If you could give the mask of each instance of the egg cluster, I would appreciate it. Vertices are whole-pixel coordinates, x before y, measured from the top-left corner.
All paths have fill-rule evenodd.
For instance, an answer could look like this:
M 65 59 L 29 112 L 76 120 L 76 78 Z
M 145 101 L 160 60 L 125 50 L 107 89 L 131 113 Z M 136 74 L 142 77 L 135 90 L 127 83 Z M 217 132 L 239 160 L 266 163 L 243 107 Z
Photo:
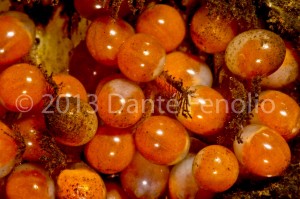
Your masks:
M 237 21 L 226 19 L 220 16 L 209 15 L 209 11 L 205 4 L 197 8 L 190 19 L 185 16 L 177 9 L 167 4 L 151 4 L 132 20 L 127 20 L 129 11 L 122 7 L 118 18 L 113 18 L 105 6 L 96 0 L 74 0 L 74 6 L 79 15 L 90 20 L 85 39 L 73 51 L 68 73 L 56 73 L 48 76 L 41 68 L 23 60 L 35 44 L 35 24 L 26 14 L 14 11 L 5 12 L 0 15 L 0 98 L 1 113 L 0 130 L 0 176 L 4 181 L 0 185 L 0 195 L 11 199 L 28 198 L 153 198 L 168 197 L 174 199 L 197 198 L 213 198 L 215 194 L 228 190 L 240 179 L 263 179 L 282 175 L 291 162 L 291 152 L 288 142 L 300 134 L 300 108 L 295 99 L 279 90 L 299 79 L 299 58 L 291 44 L 273 32 L 263 29 L 240 30 Z M 261 78 L 262 92 L 257 93 L 257 102 L 249 111 L 249 120 L 241 125 L 239 135 L 228 144 L 221 145 L 216 138 L 225 131 L 233 113 L 238 112 L 222 89 L 218 85 L 217 68 L 204 57 L 221 55 L 221 71 L 245 84 L 257 77 Z M 52 145 L 64 152 L 66 165 L 62 165 L 54 172 L 45 170 L 45 160 L 57 162 L 57 159 L 49 159 L 55 152 L 44 143 L 45 137 L 50 137 Z M 186 49 L 186 40 L 191 42 L 189 48 L 198 49 L 193 51 Z M 232 101 L 243 103 L 243 99 L 236 99 Z M 20 146 L 22 141 L 25 145 L 24 150 Z M 11 119 L 9 115 L 18 115 Z

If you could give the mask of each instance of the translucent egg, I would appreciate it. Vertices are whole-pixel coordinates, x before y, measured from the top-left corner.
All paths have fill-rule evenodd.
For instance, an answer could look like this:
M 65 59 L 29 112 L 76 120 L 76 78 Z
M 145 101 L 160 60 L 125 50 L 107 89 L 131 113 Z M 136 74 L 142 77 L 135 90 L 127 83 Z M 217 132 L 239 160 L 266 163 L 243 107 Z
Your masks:
M 43 135 L 43 133 L 46 129 L 46 126 L 44 121 L 44 117 L 41 113 L 36 115 L 26 115 L 21 118 L 21 119 L 17 120 L 14 124 L 24 139 L 25 144 L 26 148 L 23 154 L 23 160 L 32 161 L 39 161 L 42 156 L 46 154 L 46 153 L 42 148 L 39 142 Z
M 84 87 L 80 81 L 74 77 L 68 74 L 60 73 L 58 74 L 56 74 L 52 77 L 54 81 L 58 86 L 59 87 L 58 94 L 60 96 L 73 97 L 77 97 L 86 102 L 88 101 L 87 93 Z
M 106 199 L 129 199 L 129 198 L 126 193 L 119 184 L 120 183 L 112 182 L 105 182 L 106 190 L 107 190 L 107 194 Z
M 284 139 L 275 131 L 263 125 L 252 124 L 245 127 L 242 131 L 241 137 L 242 139 L 242 143 L 238 143 L 236 139 L 233 145 L 236 156 L 242 166 L 251 174 L 255 176 L 266 177 L 270 177 L 277 176 L 281 175 L 288 166 L 290 162 L 291 158 L 291 154 L 290 149 L 288 145 Z
M 0 30 L 0 36 L 1 40 L 0 45 L 0 67 L 5 68 L 4 66 L 7 66 L 14 63 L 27 54 L 30 50 L 33 44 L 35 37 L 35 26 L 33 22 L 26 14 L 19 12 L 14 11 L 10 11 L 4 13 L 0 15 L 0 21 L 1 25 Z
M 228 68 L 231 72 L 241 77 L 246 79 L 250 79 L 256 76 L 266 76 L 277 70 L 280 67 L 284 60 L 286 51 L 285 45 L 282 39 L 276 34 L 270 31 L 262 29 L 254 29 L 242 33 L 238 35 L 228 44 L 225 55 L 225 61 Z
M 137 82 L 147 82 L 153 80 L 163 71 L 165 62 L 166 54 L 165 50 L 162 46 L 157 39 L 150 35 L 141 33 L 138 33 L 126 40 L 120 48 L 118 55 L 118 65 L 121 71 L 127 78 Z
M 271 88 L 281 88 L 295 81 L 297 78 L 299 74 L 300 60 L 299 56 L 296 51 L 292 48 L 291 44 L 286 43 L 286 53 L 284 61 L 280 67 L 273 73 L 268 76 L 263 78 L 261 84 L 266 87 Z
M 95 90 L 98 83 L 101 79 L 109 75 L 113 74 L 117 72 L 117 68 L 109 67 L 99 63 L 92 57 L 87 48 L 85 39 L 84 41 L 83 39 L 72 51 L 72 55 L 70 57 L 69 67 L 68 70 L 69 74 L 73 76 L 81 82 L 85 88 L 88 93 L 95 93 Z
M 74 0 L 74 6 L 76 10 L 80 15 L 81 16 L 90 20 L 96 19 L 98 17 L 102 15 L 109 14 L 109 10 L 107 8 L 106 1 L 90 0 Z
M 184 88 L 185 87 L 189 87 L 191 88 L 195 86 L 202 85 L 211 87 L 213 82 L 213 80 L 212 73 L 208 65 L 197 57 L 192 55 L 177 51 L 170 53 L 166 56 L 166 62 L 165 64 L 164 71 L 167 71 L 168 75 L 170 75 L 176 80 L 182 80 Z M 166 87 L 169 85 L 165 82 L 157 82 L 161 85 Z M 156 80 L 159 81 L 159 78 Z
M 18 151 L 18 148 L 16 143 L 12 137 L 11 137 L 13 134 L 12 130 L 8 127 L 2 122 L 0 120 L 0 149 L 1 153 L 0 160 L 0 178 L 1 178 L 7 175 L 13 168 L 15 164 L 15 159 L 17 155 Z
M 85 147 L 85 152 L 84 150 L 85 157 L 87 161 L 93 168 L 102 173 L 109 174 L 113 174 L 121 171 L 128 166 L 132 159 L 135 152 L 135 148 L 133 136 L 129 129 L 123 129 L 106 126 L 106 127 L 99 127 L 97 133 L 94 137 Z
M 136 84 L 130 80 L 117 78 L 110 81 L 103 85 L 102 89 L 100 91 L 97 96 L 98 114 L 100 117 L 107 125 L 118 128 L 125 128 L 129 127 L 133 125 L 142 117 L 143 109 L 143 102 L 145 97 L 141 88 Z
M 201 50 L 207 53 L 214 53 L 221 52 L 225 50 L 228 44 L 235 36 L 237 31 L 237 27 L 236 23 L 229 20 L 226 20 L 220 16 L 213 16 L 209 15 L 208 10 L 205 6 L 203 6 L 197 10 L 192 19 L 190 27 L 190 31 L 191 37 L 195 45 Z
M 296 101 L 292 98 L 284 93 L 274 90 L 269 90 L 262 92 L 259 96 L 259 102 L 255 108 L 252 112 L 254 117 L 251 119 L 251 123 L 261 124 L 269 127 L 277 131 L 281 136 L 287 140 L 289 140 L 295 137 L 299 134 L 300 130 L 300 108 Z
M 16 11 L 10 11 L 0 14 L 3 16 L 9 16 L 13 17 L 17 19 L 22 23 L 24 27 L 30 34 L 32 39 L 34 40 L 36 31 L 36 28 L 34 23 L 33 20 L 30 19 L 28 15 L 22 12 Z
M 184 21 L 180 14 L 176 9 L 171 6 L 162 4 L 157 4 L 151 7 L 150 7 L 143 12 L 138 18 L 136 28 L 137 32 L 149 34 L 155 37 L 164 48 L 168 52 L 172 51 L 177 48 L 184 38 L 186 30 L 185 26 Z
M 239 167 L 238 162 L 233 152 L 225 147 L 218 145 L 211 145 L 204 148 L 198 152 L 194 160 L 193 165 L 193 172 L 196 182 L 200 188 L 213 192 L 222 192 L 228 189 L 236 182 L 239 172 Z
M 8 110 L 16 112 L 26 112 L 30 111 L 34 107 L 35 107 L 39 104 L 46 93 L 46 80 L 43 73 L 36 66 L 30 65 L 26 63 L 22 63 L 20 64 L 16 64 L 9 67 L 3 71 L 0 75 L 0 101 Z
M 141 198 L 159 198 L 164 192 L 167 186 L 169 175 L 169 169 L 167 166 L 159 165 L 154 164 L 145 159 L 143 156 L 138 153 L 136 153 L 133 159 L 127 168 L 122 171 L 120 177 L 122 186 L 125 191 L 130 197 L 134 199 Z
M 170 173 L 169 184 L 169 194 L 171 199 L 182 199 L 191 198 L 189 199 L 195 198 L 195 196 L 199 188 L 194 178 L 192 171 L 192 167 L 195 156 L 194 154 L 188 154 L 188 156 L 183 160 L 179 163 L 175 165 L 172 169 Z
M 6 186 L 6 194 L 9 199 L 29 199 L 27 198 L 36 199 L 55 199 L 55 188 L 54 183 L 47 172 L 42 168 L 33 164 L 27 163 L 19 166 L 15 168 L 15 169 L 12 173 L 8 178 Z
M 70 97 L 59 97 L 49 106 L 44 111 L 44 115 L 49 129 L 51 134 L 55 139 L 59 143 L 70 146 L 79 146 L 87 143 L 93 138 L 96 133 L 98 126 L 98 120 L 95 112 L 93 108 L 88 103 L 83 101 L 78 98 Z
M 147 118 L 144 122 L 139 125 L 135 132 L 135 140 L 136 146 L 138 150 L 145 158 L 154 163 L 158 164 L 167 165 L 171 165 L 175 164 L 180 161 L 185 157 L 189 150 L 190 142 L 188 134 L 186 130 L 182 124 L 176 120 L 166 116 L 152 116 Z
M 115 19 L 107 15 L 105 15 L 98 18 L 92 22 L 88 29 L 86 37 L 86 41 L 87 47 L 94 59 L 103 64 L 109 66 L 113 67 L 117 67 L 117 56 L 120 47 L 130 36 L 134 35 L 134 29 L 125 21 L 121 19 Z
M 111 13 L 111 9 L 110 11 L 109 7 L 111 3 L 110 1 L 104 0 L 98 1 L 100 0 L 74 0 L 74 6 L 76 10 L 80 15 L 82 17 L 86 18 L 90 20 L 94 20 L 104 15 L 108 15 Z M 118 15 L 120 17 L 122 17 L 130 13 L 130 10 L 127 1 L 122 1 Z M 50 1 L 52 0 L 47 0 Z
M 98 95 L 102 89 L 105 84 L 112 80 L 117 79 L 122 79 L 122 78 L 126 80 L 126 77 L 122 74 L 117 73 L 115 74 L 109 75 L 105 77 L 98 82 L 95 92 L 96 96 L 98 96 Z
M 182 115 L 180 112 L 178 116 L 177 115 L 177 119 L 188 129 L 192 131 L 197 134 L 207 136 L 215 134 L 219 132 L 224 126 L 227 116 L 228 110 L 228 106 L 227 102 L 220 93 L 213 89 L 209 87 L 205 86 L 197 86 L 194 93 L 189 99 L 189 112 L 191 117 Z
M 106 199 L 106 190 L 105 185 L 100 175 L 83 163 L 77 163 L 72 165 L 70 169 L 62 170 L 57 179 L 57 196 L 59 199 L 72 198 L 77 198 L 100 199 Z

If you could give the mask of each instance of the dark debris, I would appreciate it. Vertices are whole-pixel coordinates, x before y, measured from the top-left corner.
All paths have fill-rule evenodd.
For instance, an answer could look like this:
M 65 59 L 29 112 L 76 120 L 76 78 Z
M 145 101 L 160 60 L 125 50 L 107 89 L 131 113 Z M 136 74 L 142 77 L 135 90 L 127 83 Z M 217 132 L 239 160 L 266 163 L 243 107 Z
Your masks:
M 66 168 L 67 164 L 67 157 L 60 149 L 57 145 L 55 141 L 52 137 L 45 134 L 40 140 L 39 142 L 41 147 L 46 153 L 46 155 L 44 155 L 40 158 L 41 162 L 45 164 L 45 168 L 49 171 L 50 174 L 55 174 L 61 170 L 62 169 Z

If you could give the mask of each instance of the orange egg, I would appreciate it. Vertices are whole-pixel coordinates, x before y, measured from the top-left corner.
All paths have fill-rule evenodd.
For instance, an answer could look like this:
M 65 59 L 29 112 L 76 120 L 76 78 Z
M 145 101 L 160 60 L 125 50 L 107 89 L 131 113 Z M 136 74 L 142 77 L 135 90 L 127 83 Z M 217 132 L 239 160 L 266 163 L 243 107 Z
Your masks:
M 273 73 L 266 77 L 262 78 L 262 80 L 261 84 L 266 87 L 271 88 L 281 88 L 295 81 L 299 75 L 299 69 L 300 65 L 297 63 L 300 63 L 300 59 L 295 49 L 292 48 L 292 45 L 286 42 L 286 53 L 284 61 L 280 67 Z
M 125 77 L 121 74 L 114 74 L 107 76 L 100 81 L 97 85 L 95 93 L 97 97 L 99 93 L 105 84 L 110 81 L 114 79 L 120 79 L 122 78 L 126 79 L 126 77 Z
M 197 10 L 192 19 L 190 27 L 190 31 L 191 37 L 195 45 L 202 51 L 209 53 L 216 53 L 220 52 L 225 51 L 228 44 L 235 36 L 237 32 L 237 27 L 236 23 L 225 19 L 220 16 L 208 16 L 208 9 L 204 6 L 203 6 Z
M 69 146 L 80 146 L 85 144 L 93 138 L 96 133 L 98 126 L 98 119 L 94 110 L 89 103 L 83 101 L 78 98 L 70 97 L 59 97 L 51 104 L 45 110 L 44 114 L 49 132 L 58 143 Z
M 143 12 L 138 18 L 136 28 L 137 32 L 149 34 L 155 37 L 164 48 L 168 52 L 175 50 L 183 40 L 185 35 L 186 30 L 185 29 L 185 25 L 183 19 L 178 11 L 174 8 L 168 5 L 158 4 L 150 7 Z
M 103 121 L 108 125 L 114 127 L 121 128 L 125 128 L 129 127 L 133 125 L 142 117 L 144 96 L 143 92 L 139 86 L 133 82 L 129 80 L 123 79 L 118 78 L 110 81 L 105 84 L 97 96 L 98 114 Z
M 23 12 L 15 11 L 10 11 L 12 10 L 5 12 L 1 13 L 1 16 L 9 16 L 13 17 L 21 22 L 25 30 L 27 30 L 31 36 L 31 37 L 34 41 L 36 29 L 34 22 L 30 17 L 30 16 Z
M 80 81 L 74 77 L 70 75 L 61 73 L 59 74 L 57 74 L 53 75 L 53 79 L 55 83 L 59 86 L 58 95 L 60 96 L 73 97 L 77 97 L 81 99 L 86 102 L 87 102 L 88 99 L 86 91 L 84 87 Z
M 38 166 L 33 164 L 26 163 L 21 165 L 16 168 L 8 178 L 6 186 L 6 192 L 7 198 L 12 199 L 29 199 L 27 198 L 36 199 L 55 199 L 55 187 L 53 181 L 45 170 Z
M 113 174 L 121 171 L 129 165 L 135 152 L 135 147 L 133 137 L 130 130 L 124 129 L 119 129 L 111 127 L 100 127 L 97 132 L 93 139 L 86 145 L 84 153 L 88 163 L 99 172 L 107 174 Z
M 239 167 L 238 162 L 233 152 L 225 147 L 218 145 L 211 145 L 206 147 L 199 151 L 194 160 L 193 165 L 193 173 L 196 181 L 199 187 L 206 190 L 214 192 L 222 192 L 228 189 L 236 182 L 239 172 Z
M 100 175 L 99 175 L 94 171 L 88 167 L 83 163 L 77 163 L 69 169 L 62 170 L 57 179 L 57 197 L 60 199 L 66 199 L 64 198 L 73 199 L 81 198 L 92 199 L 106 199 L 106 190 L 105 185 Z
M 259 96 L 259 102 L 253 112 L 254 117 L 251 120 L 252 123 L 261 124 L 273 129 L 283 136 L 286 140 L 290 140 L 298 135 L 300 131 L 300 107 L 294 99 L 287 95 L 279 91 L 272 90 L 268 90 L 263 92 Z
M 99 63 L 92 57 L 87 48 L 85 39 L 84 41 L 83 39 L 72 51 L 72 55 L 71 53 L 68 71 L 70 75 L 71 75 L 80 81 L 85 88 L 88 93 L 95 93 L 95 90 L 97 85 L 100 80 L 109 75 L 115 74 L 118 70 L 119 69 L 111 67 L 107 67 L 104 65 Z
M 119 47 L 131 36 L 134 35 L 134 29 L 128 23 L 121 19 L 115 19 L 107 15 L 105 16 L 101 16 L 92 22 L 87 32 L 86 39 L 87 46 L 89 51 L 94 58 L 100 63 L 104 64 L 108 66 L 112 66 L 117 67 L 117 55 L 119 51 Z
M 189 150 L 190 142 L 188 134 L 183 125 L 179 122 L 166 116 L 153 116 L 146 119 L 143 123 L 139 125 L 135 133 L 135 140 L 136 146 L 139 152 L 148 160 L 157 164 L 167 165 L 171 165 L 175 164 L 180 161 L 185 157 Z
M 143 156 L 138 153 L 136 153 L 128 167 L 123 170 L 120 177 L 122 186 L 125 191 L 130 197 L 134 199 L 141 198 L 159 198 L 164 192 L 167 186 L 169 175 L 169 169 L 167 166 L 159 165 L 154 164 L 145 159 Z
M 18 12 L 12 11 L 14 12 L 7 12 L 1 15 L 0 16 L 0 25 L 1 23 L 0 32 L 0 36 L 1 40 L 0 45 L 0 65 L 2 69 L 9 65 L 14 63 L 27 54 L 28 54 L 33 44 L 34 39 L 35 35 L 34 31 L 34 24 L 29 18 L 26 14 Z
M 227 116 L 228 110 L 228 106 L 227 101 L 223 98 L 221 94 L 215 90 L 209 87 L 205 86 L 198 86 L 193 94 L 189 99 L 189 106 L 188 110 L 191 117 L 182 115 L 180 112 L 178 116 L 177 115 L 177 119 L 188 129 L 192 131 L 197 134 L 206 136 L 215 134 L 219 132 L 224 126 Z
M 168 186 L 169 186 L 169 194 L 171 199 L 178 199 L 195 198 L 196 193 L 197 193 L 199 188 L 194 178 L 192 170 L 192 167 L 195 156 L 194 154 L 188 154 L 186 158 L 174 166 L 171 171 L 170 174 Z
M 111 2 L 109 1 L 89 0 L 74 0 L 74 6 L 77 11 L 80 15 L 82 17 L 86 18 L 90 20 L 94 20 L 104 15 L 108 15 L 112 13 L 111 12 L 110 6 Z M 118 16 L 121 17 L 125 16 L 131 12 L 129 8 L 128 3 L 127 1 L 122 1 L 118 11 Z
M 5 70 L 0 74 L 0 101 L 8 110 L 18 112 L 27 112 L 42 101 L 43 96 L 46 92 L 46 81 L 43 74 L 37 67 L 28 64 L 22 63 L 24 64 L 18 64 L 11 66 Z
M 26 147 L 25 151 L 23 154 L 23 158 L 24 160 L 33 161 L 39 161 L 42 156 L 45 155 L 45 151 L 41 148 L 40 144 L 40 140 L 42 137 L 43 132 L 46 130 L 46 126 L 44 120 L 44 118 L 42 114 L 38 114 L 40 115 L 30 115 L 23 117 L 15 122 L 14 126 L 15 125 L 20 133 L 24 139 L 24 140 Z
M 74 0 L 74 6 L 76 10 L 80 15 L 82 17 L 86 18 L 90 20 L 93 20 L 102 15 L 107 15 L 109 14 L 109 10 L 107 8 L 108 4 L 107 6 L 106 1 L 91 0 Z
M 0 178 L 1 178 L 7 175 L 13 168 L 15 164 L 15 159 L 17 155 L 18 151 L 18 147 L 16 143 L 12 137 L 11 137 L 13 134 L 12 130 L 3 123 L 0 120 L 0 149 L 1 153 L 0 160 Z
M 182 81 L 184 88 L 192 88 L 199 85 L 202 85 L 211 87 L 213 82 L 212 72 L 206 63 L 202 61 L 197 57 L 192 55 L 177 51 L 170 53 L 166 56 L 166 61 L 164 69 L 167 73 L 169 75 L 177 81 Z M 177 91 L 170 89 L 170 85 L 164 77 L 159 76 L 155 81 L 159 87 L 164 92 L 169 92 L 169 96 L 171 96 Z
M 118 65 L 122 73 L 128 78 L 134 81 L 139 82 L 147 82 L 153 80 L 163 71 L 165 63 L 166 53 L 164 49 L 158 41 L 152 36 L 147 34 L 140 33 L 136 34 L 125 41 L 124 43 L 120 48 L 118 55 Z
M 105 199 L 129 199 L 129 198 L 126 193 L 118 183 L 112 182 L 105 182 L 105 184 L 107 192 L 107 198 Z
M 291 154 L 290 149 L 288 145 L 284 139 L 275 131 L 265 126 L 255 124 L 251 124 L 243 128 L 241 136 L 242 140 L 242 144 L 235 140 L 233 145 L 236 156 L 242 166 L 249 172 L 255 176 L 268 177 L 278 176 L 282 174 L 284 170 L 288 167 L 291 159 Z
M 246 79 L 250 79 L 258 75 L 261 76 L 266 76 L 277 70 L 281 65 L 284 61 L 286 50 L 284 42 L 278 35 L 270 31 L 262 29 L 254 29 L 242 33 L 235 37 L 228 45 L 225 55 L 225 61 L 228 68 L 231 72 L 241 77 Z

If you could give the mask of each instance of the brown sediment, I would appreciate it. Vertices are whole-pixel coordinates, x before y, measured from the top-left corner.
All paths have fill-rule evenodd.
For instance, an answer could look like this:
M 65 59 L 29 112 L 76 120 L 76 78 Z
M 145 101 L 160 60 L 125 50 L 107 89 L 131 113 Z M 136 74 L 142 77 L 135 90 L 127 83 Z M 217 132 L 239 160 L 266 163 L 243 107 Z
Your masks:
M 61 170 L 67 167 L 67 157 L 60 149 L 57 145 L 54 139 L 54 138 L 51 137 L 47 135 L 42 135 L 44 136 L 40 139 L 39 143 L 41 147 L 46 153 L 46 155 L 43 155 L 40 159 L 40 161 L 44 164 L 46 169 L 48 170 L 51 175 L 55 175 L 56 174 Z

